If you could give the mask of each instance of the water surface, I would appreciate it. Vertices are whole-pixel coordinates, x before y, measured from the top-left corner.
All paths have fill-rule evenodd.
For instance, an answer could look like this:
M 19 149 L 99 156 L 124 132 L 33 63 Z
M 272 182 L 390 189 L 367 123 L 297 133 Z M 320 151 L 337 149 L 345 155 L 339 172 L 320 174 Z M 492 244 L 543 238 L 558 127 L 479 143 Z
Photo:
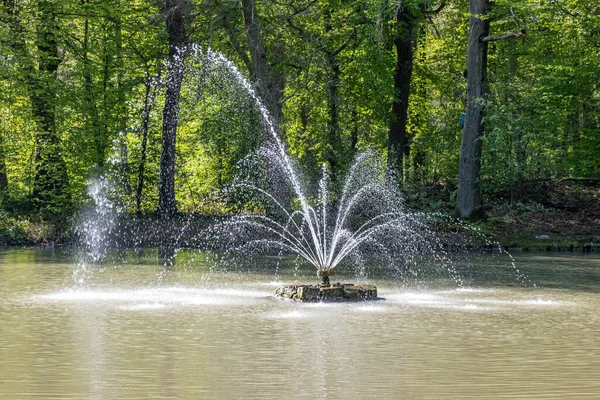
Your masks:
M 391 279 L 372 279 L 385 301 L 347 304 L 298 304 L 269 297 L 281 282 L 316 279 L 297 275 L 293 267 L 281 267 L 278 277 L 267 268 L 213 273 L 201 257 L 188 264 L 165 271 L 150 259 L 137 258 L 124 265 L 97 266 L 87 275 L 85 284 L 74 284 L 72 256 L 40 250 L 0 250 L 0 399 L 167 398 L 335 398 L 420 399 L 507 398 L 572 399 L 597 398 L 600 390 L 600 256 L 540 255 L 517 256 L 517 265 L 537 286 L 519 284 L 510 267 L 498 267 L 498 262 L 480 263 L 478 273 L 458 286 L 454 281 L 441 279 L 417 282 Z

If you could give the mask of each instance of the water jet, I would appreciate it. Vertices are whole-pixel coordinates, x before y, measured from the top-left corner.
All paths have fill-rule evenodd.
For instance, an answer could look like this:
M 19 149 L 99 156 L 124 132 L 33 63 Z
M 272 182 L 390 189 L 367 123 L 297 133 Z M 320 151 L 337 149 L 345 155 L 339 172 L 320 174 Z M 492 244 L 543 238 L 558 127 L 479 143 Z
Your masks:
M 277 126 L 253 87 L 233 63 L 218 52 L 193 45 L 192 51 L 196 62 L 203 65 L 203 73 L 210 72 L 234 81 L 255 101 L 266 135 L 262 147 L 248 155 L 240 164 L 238 176 L 225 195 L 238 194 L 238 198 L 253 199 L 260 209 L 247 214 L 234 216 L 223 222 L 213 225 L 203 233 L 206 242 L 232 256 L 234 264 L 236 255 L 246 259 L 255 254 L 295 255 L 299 268 L 309 264 L 316 269 L 320 284 L 297 284 L 283 285 L 276 291 L 275 296 L 304 301 L 328 301 L 369 300 L 377 298 L 377 287 L 367 284 L 331 283 L 334 270 L 347 270 L 352 264 L 357 279 L 364 281 L 369 269 L 377 268 L 395 271 L 401 275 L 418 263 L 423 253 L 445 265 L 450 265 L 447 270 L 455 281 L 460 281 L 447 257 L 450 232 L 444 237 L 433 232 L 428 222 L 440 217 L 406 210 L 398 181 L 379 152 L 369 149 L 357 155 L 343 178 L 331 179 L 327 165 L 323 162 L 321 178 L 317 184 L 311 185 L 289 154 L 280 136 Z M 418 266 L 411 274 L 416 274 L 423 267 Z
M 153 236 L 162 266 L 171 265 L 176 252 L 181 246 L 214 251 L 226 269 L 255 256 L 274 255 L 280 258 L 292 256 L 298 270 L 307 266 L 315 268 L 318 281 L 313 284 L 292 284 L 282 286 L 275 295 L 305 301 L 326 301 L 369 300 L 377 298 L 377 288 L 365 282 L 370 273 L 384 271 L 403 278 L 420 278 L 428 272 L 433 261 L 460 285 L 460 279 L 448 257 L 454 228 L 442 233 L 433 231 L 432 226 L 440 220 L 438 216 L 405 210 L 399 183 L 388 169 L 383 155 L 371 148 L 357 154 L 344 177 L 331 178 L 327 164 L 322 165 L 320 181 L 313 183 L 302 174 L 299 167 L 289 154 L 271 117 L 252 86 L 234 65 L 220 53 L 193 45 L 190 63 L 202 65 L 202 73 L 232 82 L 254 101 L 265 131 L 264 144 L 241 161 L 233 182 L 223 194 L 225 198 L 245 199 L 241 205 L 245 212 L 215 223 L 203 230 L 196 229 L 192 219 L 178 227 L 172 220 L 159 230 L 144 229 L 145 238 Z M 127 224 L 117 224 L 119 208 L 107 199 L 108 183 L 103 179 L 99 188 L 89 192 L 97 207 L 89 216 L 93 223 L 84 220 L 81 236 L 86 239 L 87 263 L 103 262 L 109 246 L 108 239 L 114 236 L 127 243 L 135 236 L 134 246 L 141 245 L 136 235 L 127 235 Z M 347 283 L 352 267 L 357 284 Z M 333 283 L 334 271 L 340 274 L 340 281 Z

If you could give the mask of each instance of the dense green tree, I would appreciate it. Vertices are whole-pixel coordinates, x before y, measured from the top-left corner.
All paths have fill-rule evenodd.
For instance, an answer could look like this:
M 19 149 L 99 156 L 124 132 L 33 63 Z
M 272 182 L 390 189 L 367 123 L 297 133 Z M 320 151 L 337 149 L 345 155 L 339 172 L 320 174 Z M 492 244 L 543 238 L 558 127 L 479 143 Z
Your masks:
M 44 219 L 60 216 L 62 211 L 69 208 L 71 197 L 66 165 L 63 156 L 63 148 L 57 126 L 57 77 L 61 59 L 58 40 L 58 27 L 56 15 L 59 10 L 57 3 L 46 0 L 40 0 L 37 4 L 39 15 L 35 29 L 34 46 L 32 50 L 26 41 L 26 31 L 19 14 L 24 10 L 17 2 L 4 1 L 5 17 L 10 28 L 10 37 L 14 58 L 18 60 L 21 73 L 19 77 L 25 86 L 31 103 L 31 112 L 36 124 L 35 139 L 35 174 L 32 193 L 35 208 Z M 36 58 L 30 53 L 36 51 Z
M 524 182 L 537 179 L 596 178 L 600 172 L 600 96 L 598 88 L 599 65 L 600 11 L 596 4 L 582 0 L 557 0 L 538 2 L 496 0 L 490 10 L 468 11 L 466 2 L 422 0 L 333 1 L 329 0 L 273 1 L 123 0 L 2 0 L 0 14 L 0 197 L 4 208 L 43 219 L 62 217 L 71 206 L 87 202 L 85 186 L 100 174 L 111 176 L 124 207 L 141 214 L 157 210 L 166 217 L 179 210 L 218 213 L 244 210 L 246 202 L 224 190 L 245 167 L 241 160 L 263 142 L 260 118 L 255 105 L 230 75 L 205 60 L 207 46 L 224 54 L 249 78 L 280 128 L 282 138 L 309 178 L 316 178 L 324 161 L 339 177 L 360 149 L 376 148 L 401 172 L 408 193 L 424 187 L 446 187 L 447 202 L 457 200 L 461 217 L 475 217 L 500 194 L 516 199 Z M 470 35 L 470 24 L 489 28 L 489 32 Z M 188 59 L 192 43 L 200 44 L 194 56 Z M 458 123 L 465 110 L 466 122 L 462 128 Z
M 403 179 L 403 170 L 404 156 L 410 154 L 410 148 L 408 134 L 408 120 L 409 98 L 410 93 L 415 49 L 417 45 L 417 33 L 428 14 L 436 14 L 442 11 L 446 5 L 445 1 L 440 2 L 435 9 L 431 9 L 432 4 L 428 1 L 418 1 L 414 2 L 398 2 L 393 17 L 396 22 L 394 32 L 393 44 L 396 52 L 396 60 L 394 76 L 394 99 L 392 105 L 392 112 L 388 137 L 388 167 L 395 169 L 400 179 Z

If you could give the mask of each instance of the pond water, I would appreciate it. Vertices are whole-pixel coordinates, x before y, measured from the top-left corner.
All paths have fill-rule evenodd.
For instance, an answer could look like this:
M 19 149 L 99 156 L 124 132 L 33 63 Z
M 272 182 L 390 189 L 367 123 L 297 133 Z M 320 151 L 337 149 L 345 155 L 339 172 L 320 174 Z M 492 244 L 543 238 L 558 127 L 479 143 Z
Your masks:
M 380 301 L 348 304 L 301 304 L 270 298 L 277 285 L 290 281 L 317 280 L 311 276 L 294 276 L 295 268 L 282 266 L 278 275 L 267 269 L 210 273 L 210 265 L 200 260 L 166 271 L 142 256 L 124 265 L 99 267 L 90 274 L 85 285 L 73 284 L 74 257 L 54 251 L 4 249 L 0 251 L 0 398 L 82 399 L 138 398 L 249 399 L 286 398 L 494 399 L 523 397 L 545 399 L 598 398 L 600 391 L 600 263 L 599 255 L 539 254 L 515 256 L 517 265 L 537 285 L 518 285 L 508 272 L 463 282 L 462 288 L 440 278 L 416 282 L 380 278 L 368 280 L 379 286 Z M 498 268 L 497 261 L 479 269 Z

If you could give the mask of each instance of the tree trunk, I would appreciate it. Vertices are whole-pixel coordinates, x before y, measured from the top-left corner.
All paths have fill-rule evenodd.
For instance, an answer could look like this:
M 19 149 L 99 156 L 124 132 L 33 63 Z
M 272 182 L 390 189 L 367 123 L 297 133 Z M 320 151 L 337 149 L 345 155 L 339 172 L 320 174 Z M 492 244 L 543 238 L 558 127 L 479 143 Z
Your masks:
M 279 123 L 282 116 L 281 100 L 282 94 L 282 89 L 279 84 L 275 84 L 271 69 L 268 60 L 261 34 L 255 0 L 241 0 L 243 17 L 246 30 L 246 36 L 251 58 L 253 76 L 252 79 L 256 86 L 260 97 L 271 116 L 274 124 L 277 130 L 279 129 Z M 281 47 L 279 48 L 278 53 L 280 58 Z
M 110 69 L 110 57 L 107 45 L 108 39 L 107 33 L 105 32 L 104 41 L 103 62 L 102 95 L 102 121 L 99 134 L 95 137 L 96 163 L 98 169 L 102 170 L 105 162 L 107 150 L 109 146 L 109 123 L 112 113 L 110 108 L 109 95 Z
M 326 157 L 326 161 L 329 165 L 331 176 L 335 179 L 342 169 L 342 159 L 343 153 L 341 140 L 341 136 L 339 130 L 339 97 L 340 77 L 341 71 L 335 55 L 330 55 L 329 64 L 330 64 L 331 76 L 326 86 L 329 119 L 328 132 L 328 143 Z
M 235 29 L 236 23 L 235 19 L 231 20 L 232 18 L 228 12 L 223 12 L 223 27 L 227 32 L 231 45 L 245 65 L 248 71 L 250 76 L 254 79 L 255 76 L 253 63 L 249 57 L 247 52 L 240 43 L 237 38 Z
M 600 114 L 598 108 L 594 106 L 594 99 L 591 91 L 583 96 L 582 105 L 581 103 L 582 111 L 582 127 L 587 130 L 593 131 L 598 129 L 598 122 Z
M 145 89 L 143 114 L 142 117 L 142 131 L 141 154 L 140 163 L 138 169 L 138 180 L 137 182 L 135 199 L 136 203 L 136 213 L 141 215 L 141 207 L 142 197 L 145 175 L 145 167 L 147 155 L 147 148 L 149 128 L 150 113 L 155 101 L 157 93 L 157 83 L 153 83 L 150 77 L 150 74 L 147 66 Z M 161 70 L 159 70 L 157 77 L 157 82 L 160 78 Z
M 407 132 L 408 109 L 415 43 L 414 43 L 417 25 L 416 16 L 405 6 L 397 16 L 397 22 L 403 31 L 401 35 L 394 40 L 394 44 L 396 51 L 396 62 L 394 80 L 394 98 L 392 106 L 392 117 L 389 128 L 388 139 L 388 164 L 389 168 L 395 171 L 401 181 L 403 177 L 403 163 L 404 155 L 408 153 Z
M 357 111 L 355 107 L 352 111 L 352 124 L 353 126 L 351 134 L 350 153 L 353 160 L 356 155 L 358 151 L 358 147 L 359 125 L 359 119 Z
M 39 1 L 40 21 L 38 29 L 36 43 L 38 51 L 38 74 L 30 82 L 30 95 L 33 113 L 37 119 L 38 127 L 36 134 L 36 152 L 35 156 L 36 172 L 34 180 L 33 195 L 34 203 L 43 218 L 48 217 L 53 218 L 70 205 L 70 194 L 66 164 L 62 156 L 62 146 L 57 133 L 56 122 L 56 76 L 60 61 L 58 46 L 55 35 L 58 30 L 53 8 L 53 3 L 48 1 Z
M 185 47 L 188 40 L 184 17 L 190 4 L 185 0 L 165 0 L 162 4 L 162 10 L 166 25 L 169 44 L 169 62 L 165 103 L 163 111 L 163 122 L 162 149 L 160 163 L 159 190 L 159 203 L 158 212 L 161 217 L 166 218 L 173 216 L 177 211 L 175 199 L 175 156 L 176 136 L 178 120 L 180 92 L 183 80 Z
M 37 58 L 32 57 L 28 51 L 24 35 L 24 30 L 18 18 L 16 4 L 8 0 L 4 0 L 4 6 L 8 15 L 11 32 L 10 43 L 18 58 L 21 63 L 22 79 L 27 89 L 37 127 L 35 137 L 36 146 L 35 155 L 35 162 L 36 170 L 33 184 L 32 197 L 35 208 L 39 211 L 42 218 L 54 218 L 59 216 L 70 207 L 71 199 L 67 170 L 65 162 L 62 156 L 62 145 L 57 133 L 55 116 L 56 104 L 56 86 L 57 72 L 60 62 L 60 58 L 57 41 L 55 36 L 58 29 L 55 18 L 53 2 L 45 0 L 40 0 L 38 4 L 40 20 L 35 41 L 37 49 Z M 37 69 L 35 64 L 37 59 Z
M 512 133 L 511 141 L 514 148 L 514 158 L 516 166 L 516 180 L 511 180 L 511 205 L 513 200 L 515 189 L 520 190 L 520 186 L 524 179 L 523 175 L 526 167 L 527 157 L 527 139 L 523 131 L 521 124 L 517 124 L 517 130 Z M 517 53 L 517 49 L 515 41 L 509 41 L 508 45 L 509 49 L 508 66 L 509 64 L 509 73 L 512 80 L 517 79 L 517 76 L 519 68 Z M 521 117 L 522 111 L 518 108 L 514 108 L 512 114 L 513 121 L 519 121 Z M 512 94 L 508 93 L 505 100 L 507 103 L 515 101 Z
M 120 14 L 117 13 L 114 17 L 115 58 L 116 86 L 117 91 L 115 112 L 116 120 L 116 129 L 120 153 L 118 166 L 119 182 L 123 187 L 125 194 L 129 197 L 132 191 L 129 170 L 129 151 L 124 133 L 127 128 L 127 108 L 126 93 L 127 89 L 123 83 L 124 70 L 123 41 L 123 24 Z
M 487 16 L 489 9 L 489 0 L 470 0 L 470 29 L 467 60 L 467 90 L 466 113 L 461 145 L 457 202 L 457 214 L 460 218 L 469 219 L 477 219 L 483 217 L 479 184 L 481 163 L 482 137 L 484 130 L 483 120 L 485 113 L 485 104 L 487 100 L 487 52 L 488 46 L 487 41 L 481 40 L 489 34 L 489 20 Z
M 101 136 L 102 131 L 100 117 L 97 110 L 92 78 L 92 74 L 91 65 L 88 54 L 89 50 L 89 40 L 90 34 L 88 8 L 88 0 L 81 0 L 85 9 L 84 34 L 82 48 L 83 77 L 84 81 L 84 93 L 86 128 L 87 133 L 92 137 L 96 144 L 95 148 L 96 152 L 96 165 L 102 168 L 104 156 L 99 157 L 98 145 L 97 142 Z
M 350 41 L 354 33 L 337 49 L 332 49 L 325 46 L 321 46 L 327 60 L 328 70 L 330 76 L 326 83 L 326 91 L 329 122 L 328 127 L 327 146 L 325 154 L 325 162 L 329 165 L 331 177 L 333 182 L 338 181 L 342 172 L 344 154 L 340 132 L 339 115 L 340 98 L 339 91 L 341 84 L 341 69 L 338 56 Z M 324 10 L 324 22 L 325 35 L 333 30 L 331 5 Z
M 6 156 L 4 146 L 4 139 L 2 134 L 0 134 L 0 192 L 8 188 L 8 180 L 6 164 Z

